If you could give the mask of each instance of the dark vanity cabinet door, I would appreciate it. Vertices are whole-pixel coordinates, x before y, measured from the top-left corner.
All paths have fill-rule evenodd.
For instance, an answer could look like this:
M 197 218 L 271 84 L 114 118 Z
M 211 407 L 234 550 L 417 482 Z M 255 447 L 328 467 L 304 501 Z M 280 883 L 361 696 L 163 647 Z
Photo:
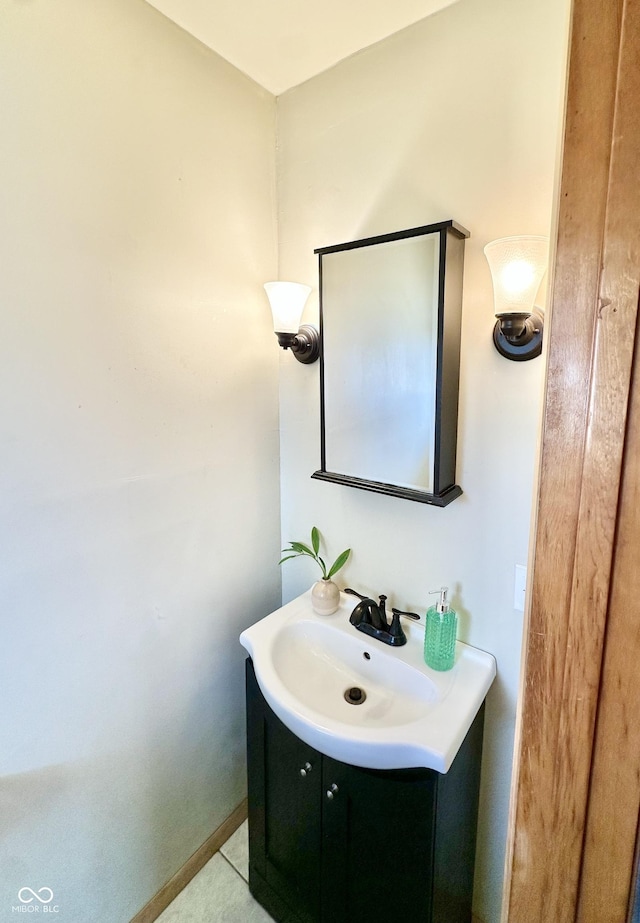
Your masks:
M 320 881 L 321 826 L 320 815 L 322 773 L 321 755 L 301 741 L 284 726 L 267 705 L 257 685 L 251 661 L 247 661 L 247 701 L 250 885 L 252 892 L 276 920 L 288 923 L 317 923 L 320 918 Z
M 258 686 L 250 658 L 246 661 L 247 699 L 249 838 L 249 882 L 252 893 L 278 923 L 470 923 L 484 707 L 479 712 L 448 774 L 442 775 L 429 769 L 366 770 L 331 759 L 301 741 L 284 726 L 267 705 Z
M 431 920 L 432 881 L 436 779 L 437 774 L 424 770 L 392 771 L 365 770 L 323 757 L 323 787 L 322 920 L 334 923 L 370 923 L 376 921 L 426 922 Z

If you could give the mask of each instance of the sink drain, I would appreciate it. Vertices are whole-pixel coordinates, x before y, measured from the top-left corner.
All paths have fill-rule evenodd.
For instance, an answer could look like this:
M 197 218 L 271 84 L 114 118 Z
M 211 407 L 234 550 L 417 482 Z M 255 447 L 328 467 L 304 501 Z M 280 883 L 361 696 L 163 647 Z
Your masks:
M 350 704 L 357 705 L 362 704 L 366 698 L 366 693 L 361 687 L 351 687 L 345 691 L 344 696 L 345 700 Z

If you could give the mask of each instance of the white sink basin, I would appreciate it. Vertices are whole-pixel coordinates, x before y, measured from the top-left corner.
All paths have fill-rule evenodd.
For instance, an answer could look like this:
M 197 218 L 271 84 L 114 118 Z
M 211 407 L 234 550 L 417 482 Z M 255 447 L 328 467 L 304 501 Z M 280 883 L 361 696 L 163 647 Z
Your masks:
M 328 756 L 361 767 L 383 769 L 422 767 L 447 772 L 496 675 L 495 659 L 489 654 L 458 641 L 454 669 L 442 673 L 426 667 L 423 658 L 423 627 L 402 621 L 408 639 L 406 645 L 395 649 L 354 629 L 348 617 L 358 600 L 342 593 L 339 611 L 328 617 L 313 613 L 309 591 L 241 633 L 240 641 L 252 658 L 258 683 L 268 704 L 284 724 L 303 741 Z M 360 704 L 350 704 L 344 694 L 353 687 L 362 689 L 366 697 Z

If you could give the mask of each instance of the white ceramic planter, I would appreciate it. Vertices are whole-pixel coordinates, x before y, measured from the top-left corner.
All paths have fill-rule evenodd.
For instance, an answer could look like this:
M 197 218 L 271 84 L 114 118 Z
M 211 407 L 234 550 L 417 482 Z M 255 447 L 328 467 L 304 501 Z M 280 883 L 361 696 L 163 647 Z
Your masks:
M 338 586 L 331 580 L 321 579 L 313 585 L 311 592 L 311 601 L 313 610 L 318 614 L 323 615 L 330 615 L 337 611 L 340 604 L 340 591 Z

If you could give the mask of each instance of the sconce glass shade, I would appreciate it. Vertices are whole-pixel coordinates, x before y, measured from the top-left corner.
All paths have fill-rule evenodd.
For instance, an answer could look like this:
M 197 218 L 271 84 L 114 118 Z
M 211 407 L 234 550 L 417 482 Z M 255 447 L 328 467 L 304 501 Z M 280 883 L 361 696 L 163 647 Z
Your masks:
M 485 246 L 484 252 L 489 264 L 494 288 L 494 313 L 498 316 L 510 313 L 532 313 L 535 297 L 547 267 L 548 238 L 534 236 L 516 236 L 495 240 Z
M 270 303 L 273 317 L 274 331 L 280 333 L 298 334 L 301 319 L 304 307 L 311 290 L 309 286 L 300 283 L 280 281 L 276 281 L 263 284 Z
M 318 359 L 320 346 L 318 329 L 311 325 L 300 325 L 303 310 L 311 290 L 309 286 L 300 283 L 276 281 L 265 283 L 264 287 L 270 303 L 273 317 L 274 330 L 280 346 L 286 350 L 290 350 L 298 361 L 304 364 L 311 364 Z
M 493 330 L 493 342 L 499 353 L 506 358 L 517 361 L 529 360 L 541 355 L 544 321 L 543 312 L 533 304 L 547 265 L 548 238 L 533 236 L 519 236 L 499 239 L 487 244 L 484 249 L 490 268 L 494 291 L 494 310 L 497 319 Z

